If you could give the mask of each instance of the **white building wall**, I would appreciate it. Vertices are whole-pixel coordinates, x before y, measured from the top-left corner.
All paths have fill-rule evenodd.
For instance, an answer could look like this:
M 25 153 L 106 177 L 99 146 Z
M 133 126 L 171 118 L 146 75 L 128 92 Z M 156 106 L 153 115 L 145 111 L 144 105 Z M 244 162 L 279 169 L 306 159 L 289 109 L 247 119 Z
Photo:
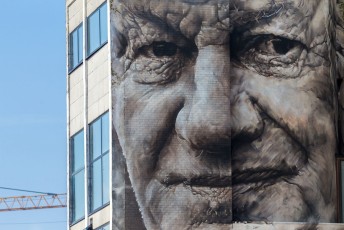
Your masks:
M 83 0 L 67 0 L 67 4 L 68 8 L 67 7 L 68 19 L 67 17 L 68 23 L 67 21 L 68 27 L 68 31 L 69 33 L 73 31 L 83 20 Z
M 87 16 L 88 16 L 94 12 L 94 10 L 96 10 L 99 6 L 105 2 L 104 0 L 87 0 Z
M 104 47 L 88 59 L 88 117 L 89 121 L 92 121 L 105 112 L 109 110 L 109 82 L 110 82 L 108 74 L 109 63 L 108 58 L 108 45 L 105 45 Z
M 83 128 L 84 114 L 84 110 L 83 105 L 84 101 L 84 97 L 83 88 L 84 90 L 83 75 L 82 68 L 79 67 L 69 75 L 68 82 L 69 80 L 69 133 L 70 131 L 69 136 L 72 136 Z
M 110 218 L 110 206 L 106 206 L 106 207 L 95 213 L 90 216 L 91 219 L 92 217 L 93 227 L 94 228 L 96 228 L 105 224 L 109 222 Z

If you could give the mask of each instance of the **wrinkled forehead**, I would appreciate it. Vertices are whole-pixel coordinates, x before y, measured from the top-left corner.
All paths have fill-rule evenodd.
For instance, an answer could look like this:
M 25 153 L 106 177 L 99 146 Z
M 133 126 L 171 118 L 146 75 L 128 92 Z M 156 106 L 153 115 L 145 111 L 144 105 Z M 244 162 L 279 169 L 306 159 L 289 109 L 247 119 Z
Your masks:
M 119 0 L 123 5 L 133 13 L 137 15 L 145 14 L 157 16 L 163 20 L 170 22 L 180 21 L 187 17 L 191 17 L 199 22 L 203 24 L 213 24 L 228 19 L 229 15 L 229 10 L 230 2 L 227 0 Z
M 155 24 L 152 26 L 160 26 L 164 24 L 175 31 L 179 32 L 188 38 L 194 38 L 203 29 L 209 28 L 219 37 L 226 37 L 225 34 L 228 33 L 230 25 L 229 15 L 230 7 L 230 2 L 227 0 L 151 0 L 118 0 L 119 4 L 117 7 L 119 14 L 123 15 L 123 11 L 126 16 L 119 19 L 124 23 L 122 26 L 126 31 L 126 27 L 135 27 L 134 23 L 141 28 L 143 27 L 148 28 L 150 24 Z
M 245 26 L 246 24 L 255 23 L 262 21 L 266 21 L 266 26 L 259 26 L 263 30 L 274 30 L 281 33 L 289 32 L 295 36 L 300 36 L 300 40 L 307 40 L 305 30 L 311 31 L 316 30 L 322 33 L 325 28 L 324 23 L 328 22 L 329 14 L 329 5 L 332 0 L 118 0 L 114 3 L 117 13 L 121 15 L 117 23 L 121 25 L 122 29 L 126 27 L 132 27 L 134 22 L 137 24 L 157 23 L 157 22 L 165 24 L 177 31 L 179 31 L 187 37 L 195 37 L 203 31 L 214 33 L 218 33 L 222 36 L 230 31 L 235 27 Z

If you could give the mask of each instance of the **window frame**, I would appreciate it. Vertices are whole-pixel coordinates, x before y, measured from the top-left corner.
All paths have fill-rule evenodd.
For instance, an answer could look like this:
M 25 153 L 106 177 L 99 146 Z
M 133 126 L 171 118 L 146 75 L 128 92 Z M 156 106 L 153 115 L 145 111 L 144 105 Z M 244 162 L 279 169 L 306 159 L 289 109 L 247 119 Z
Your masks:
M 87 17 L 86 22 L 87 26 L 86 27 L 86 59 L 90 58 L 94 54 L 104 46 L 108 43 L 108 16 L 107 12 L 108 10 L 107 1 L 105 1 L 95 10 Z M 90 26 L 89 28 L 90 23 L 89 21 L 92 16 L 95 16 L 93 15 L 97 13 L 98 13 L 99 27 L 98 26 L 99 30 L 97 31 L 99 38 L 99 43 L 97 47 L 92 51 L 90 51 L 90 35 L 89 37 L 90 31 Z M 103 43 L 101 40 L 101 32 L 102 24 L 100 12 L 101 8 L 106 6 L 106 18 L 105 22 L 106 28 L 105 27 L 106 33 L 106 38 Z
M 110 120 L 109 115 L 109 111 L 106 111 L 90 123 L 88 128 L 89 132 L 88 145 L 89 150 L 88 153 L 88 160 L 87 165 L 89 177 L 88 184 L 88 204 L 89 216 L 102 209 L 110 204 L 110 199 L 111 195 L 108 191 L 108 201 L 105 202 L 104 196 L 104 157 L 108 157 L 107 163 L 109 164 L 110 156 L 110 137 L 108 134 L 108 146 L 107 150 L 103 151 L 102 147 L 103 139 L 103 119 L 107 114 L 107 120 L 108 118 L 107 125 L 108 123 L 107 132 L 111 131 L 110 130 L 109 124 Z M 94 203 L 91 203 L 94 201 L 93 186 L 93 182 L 94 180 L 93 175 L 94 163 L 100 161 L 101 167 L 100 166 L 101 180 L 101 205 L 94 208 Z M 92 138 L 91 129 L 92 131 L 92 125 L 99 121 L 101 126 L 100 132 L 101 138 L 100 136 L 101 154 L 93 159 Z M 108 177 L 108 188 L 110 188 L 110 177 Z M 110 174 L 110 169 L 108 165 L 108 172 L 105 172 L 106 173 Z
M 82 21 L 68 36 L 68 59 L 68 68 L 69 74 L 83 64 L 83 32 L 84 28 L 83 23 Z M 77 36 L 78 46 L 78 58 L 79 62 L 78 63 L 74 65 L 73 59 L 75 54 L 74 55 L 73 48 L 73 39 L 72 35 L 76 32 Z M 81 44 L 79 44 L 80 40 L 79 35 L 80 35 L 79 31 L 81 28 Z M 81 59 L 79 56 L 80 52 L 81 54 Z
M 85 201 L 84 203 L 86 193 L 84 185 L 82 189 L 84 193 L 83 198 L 84 196 L 83 203 L 83 215 L 79 218 L 75 218 L 75 199 L 76 195 L 75 190 L 75 183 L 74 176 L 80 173 L 82 173 L 83 183 L 85 186 L 85 165 L 84 150 L 85 152 L 84 145 L 84 130 L 82 129 L 70 137 L 70 143 L 69 145 L 70 153 L 69 180 L 69 185 L 70 183 L 69 190 L 70 197 L 69 202 L 69 221 L 70 225 L 73 225 L 85 219 Z M 78 168 L 79 169 L 74 169 L 74 165 L 75 155 L 73 149 L 74 151 L 74 138 L 78 136 L 79 135 L 81 135 L 82 139 L 83 151 L 82 155 L 83 157 L 82 167 Z

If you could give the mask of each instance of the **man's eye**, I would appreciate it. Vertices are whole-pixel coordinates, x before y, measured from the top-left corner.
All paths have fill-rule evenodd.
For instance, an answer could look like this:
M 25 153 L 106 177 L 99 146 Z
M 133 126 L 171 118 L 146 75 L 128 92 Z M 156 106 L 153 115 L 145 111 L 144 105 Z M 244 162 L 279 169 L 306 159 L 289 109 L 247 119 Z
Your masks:
M 232 46 L 231 53 L 232 57 L 235 56 L 240 58 L 241 57 L 248 53 L 257 52 L 264 55 L 271 56 L 281 56 L 287 54 L 294 49 L 301 48 L 302 44 L 300 42 L 281 37 L 276 36 L 272 35 L 260 35 L 256 36 L 251 36 L 245 39 L 233 39 L 231 46 Z
M 263 36 L 256 42 L 252 48 L 255 48 L 260 52 L 272 55 L 284 55 L 286 54 L 296 46 L 297 46 L 297 42 L 284 38 L 279 37 Z
M 293 48 L 294 48 L 296 44 L 292 41 L 286 39 L 281 38 L 270 40 L 273 45 L 275 51 L 279 54 L 285 54 Z
M 153 54 L 157 57 L 170 56 L 168 57 L 173 56 L 177 53 L 178 49 L 177 45 L 175 44 L 174 43 L 161 41 L 162 42 L 153 42 L 152 44 Z
M 153 44 L 143 46 L 138 50 L 140 54 L 150 58 L 165 58 L 163 57 L 169 58 L 173 57 L 178 54 L 179 50 L 180 50 L 178 46 L 175 43 L 162 41 L 156 41 L 152 43 Z
M 179 77 L 180 71 L 179 71 L 182 67 L 187 56 L 187 51 L 182 50 L 181 48 L 174 43 L 170 42 L 162 41 L 155 41 L 148 45 L 145 45 L 139 48 L 135 60 L 135 64 L 130 66 L 139 74 L 135 75 L 134 81 L 141 84 L 165 84 L 173 81 Z
M 302 43 L 298 41 L 279 36 L 271 35 L 257 35 L 244 38 L 236 33 L 231 36 L 231 50 L 230 54 L 233 61 L 239 62 L 248 68 L 254 70 L 263 75 L 281 77 L 293 77 L 297 76 L 299 69 L 299 62 L 303 60 L 307 50 L 306 46 Z M 285 70 L 283 76 L 281 76 L 281 70 Z

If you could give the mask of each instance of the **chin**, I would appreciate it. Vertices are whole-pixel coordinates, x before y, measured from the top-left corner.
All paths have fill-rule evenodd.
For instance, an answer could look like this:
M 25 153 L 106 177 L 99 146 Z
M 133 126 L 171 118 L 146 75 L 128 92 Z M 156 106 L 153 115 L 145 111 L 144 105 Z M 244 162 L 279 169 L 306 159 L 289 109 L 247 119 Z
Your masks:
M 149 229 L 208 229 L 203 226 L 211 226 L 211 229 L 222 229 L 232 223 L 232 189 L 229 187 L 222 187 L 218 188 L 212 187 L 187 185 L 183 184 L 173 185 L 167 187 L 156 180 L 153 180 L 147 187 L 147 189 L 138 194 L 137 198 L 145 225 Z

